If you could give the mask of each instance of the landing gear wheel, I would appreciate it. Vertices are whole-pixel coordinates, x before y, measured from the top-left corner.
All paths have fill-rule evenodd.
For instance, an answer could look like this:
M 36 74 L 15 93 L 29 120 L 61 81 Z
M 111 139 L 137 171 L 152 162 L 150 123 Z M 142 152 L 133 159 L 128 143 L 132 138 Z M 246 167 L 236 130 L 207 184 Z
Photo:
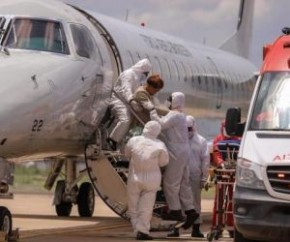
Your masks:
M 10 212 L 6 207 L 0 206 L 0 230 L 5 232 L 7 239 L 12 233 L 12 217 Z
M 72 208 L 72 203 L 70 202 L 65 202 L 61 200 L 61 202 L 55 206 L 57 215 L 60 216 L 66 217 L 70 216 L 70 215 Z M 63 180 L 61 180 L 57 182 L 55 190 L 55 194 L 60 194 L 62 195 L 65 191 L 65 181 Z
M 79 215 L 82 217 L 90 217 L 92 216 L 94 212 L 95 202 L 95 198 L 94 189 L 91 183 L 87 182 L 85 182 L 81 184 L 78 195 L 77 202 Z

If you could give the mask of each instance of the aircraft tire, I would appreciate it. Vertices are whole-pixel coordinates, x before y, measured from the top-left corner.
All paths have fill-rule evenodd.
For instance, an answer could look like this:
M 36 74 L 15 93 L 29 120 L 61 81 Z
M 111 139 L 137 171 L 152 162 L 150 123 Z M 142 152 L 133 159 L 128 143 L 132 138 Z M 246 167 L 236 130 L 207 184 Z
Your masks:
M 78 196 L 77 201 L 79 215 L 82 217 L 90 217 L 92 216 L 94 212 L 95 202 L 95 197 L 94 188 L 91 183 L 87 182 L 83 182 L 80 187 Z
M 58 216 L 66 217 L 70 216 L 70 215 L 72 208 L 72 204 L 71 202 L 67 202 L 61 201 L 60 203 L 55 206 L 56 212 Z M 59 194 L 57 193 L 63 194 L 65 190 L 65 181 L 63 180 L 59 180 L 57 183 L 55 190 L 55 194 Z
M 0 230 L 5 232 L 7 237 L 8 238 L 12 233 L 12 217 L 10 211 L 5 207 L 4 206 L 0 206 Z

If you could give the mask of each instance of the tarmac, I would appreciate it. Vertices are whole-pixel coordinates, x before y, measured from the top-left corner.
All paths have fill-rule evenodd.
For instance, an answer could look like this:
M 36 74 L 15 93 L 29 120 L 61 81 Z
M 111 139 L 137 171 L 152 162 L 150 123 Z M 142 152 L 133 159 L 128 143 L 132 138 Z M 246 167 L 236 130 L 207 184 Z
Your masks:
M 74 206 L 70 217 L 59 217 L 56 215 L 55 208 L 52 204 L 53 198 L 53 194 L 18 194 L 14 194 L 14 199 L 1 199 L 1 206 L 6 206 L 12 214 L 13 222 L 13 228 L 19 230 L 19 239 L 16 241 L 27 242 L 67 242 L 118 241 L 135 241 L 135 237 L 129 222 L 121 218 L 106 206 L 98 196 L 96 198 L 95 212 L 91 218 L 82 218 L 78 216 L 77 207 Z M 213 204 L 213 199 L 202 199 L 202 213 L 203 223 L 200 230 L 206 235 L 210 230 Z M 170 238 L 166 237 L 167 231 L 152 232 L 151 234 L 154 238 L 154 241 L 209 241 L 205 238 L 201 239 L 190 237 L 190 230 L 184 231 L 183 229 L 179 238 Z M 218 241 L 223 242 L 234 241 L 229 237 L 226 231 Z

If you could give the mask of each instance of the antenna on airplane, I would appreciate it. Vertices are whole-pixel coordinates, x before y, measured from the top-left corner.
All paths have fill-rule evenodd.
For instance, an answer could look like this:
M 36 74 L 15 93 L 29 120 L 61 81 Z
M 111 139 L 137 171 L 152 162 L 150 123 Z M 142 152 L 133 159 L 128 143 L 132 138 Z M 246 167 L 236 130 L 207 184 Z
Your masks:
M 128 22 L 128 19 L 130 10 L 128 9 L 126 9 L 126 12 L 125 21 Z

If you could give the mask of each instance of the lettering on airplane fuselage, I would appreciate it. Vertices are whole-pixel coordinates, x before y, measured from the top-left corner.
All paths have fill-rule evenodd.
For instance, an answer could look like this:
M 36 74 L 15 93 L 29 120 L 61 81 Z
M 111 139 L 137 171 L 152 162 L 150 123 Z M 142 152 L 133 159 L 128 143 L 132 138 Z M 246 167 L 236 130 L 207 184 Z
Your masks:
M 32 132 L 37 132 L 41 131 L 41 129 L 43 125 L 44 121 L 43 120 L 39 120 L 35 119 L 33 122 L 32 128 Z
M 1 146 L 4 145 L 7 139 L 8 138 L 5 138 L 1 140 L 0 144 Z
M 180 44 L 175 43 L 168 41 L 156 38 L 151 37 L 143 34 L 140 34 L 147 46 L 153 49 L 155 49 L 162 50 L 166 52 L 184 56 L 191 57 L 192 57 L 192 55 L 188 49 L 184 46 Z
M 273 159 L 273 161 L 290 161 L 290 153 L 288 154 L 276 155 Z

